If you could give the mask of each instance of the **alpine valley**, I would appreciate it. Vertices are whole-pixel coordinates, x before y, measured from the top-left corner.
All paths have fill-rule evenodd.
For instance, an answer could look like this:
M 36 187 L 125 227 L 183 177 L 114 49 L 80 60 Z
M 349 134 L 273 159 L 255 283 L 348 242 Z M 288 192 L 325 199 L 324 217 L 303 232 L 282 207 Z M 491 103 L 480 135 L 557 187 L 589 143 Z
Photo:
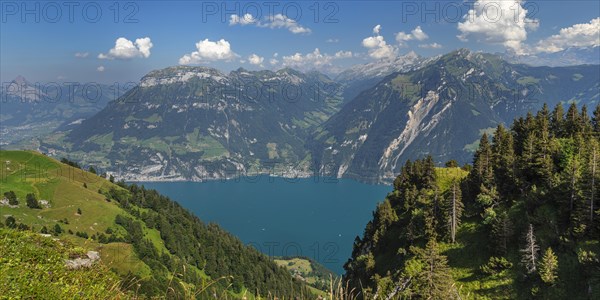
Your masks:
M 59 4 L 49 1 L 1 1 L 0 43 L 0 299 L 315 300 L 393 300 L 600 299 L 600 1 L 466 0 L 462 1 L 327 1 L 71 1 Z
M 44 136 L 58 129 L 61 125 L 78 124 L 85 119 L 90 117 L 102 110 L 111 100 L 116 100 L 135 83 L 109 85 L 92 82 L 83 83 L 75 82 L 30 82 L 22 76 L 18 76 L 14 80 L 4 83 L 0 92 L 0 101 L 2 101 L 2 110 L 0 110 L 0 145 L 6 145 L 26 139 L 37 138 Z
M 147 181 L 201 181 L 206 179 L 229 178 L 239 174 L 267 173 L 288 177 L 304 177 L 321 174 L 352 178 L 367 182 L 388 182 L 399 172 L 403 161 L 431 155 L 437 163 L 453 158 L 460 163 L 468 163 L 482 134 L 546 103 L 551 107 L 560 102 L 574 102 L 591 106 L 599 100 L 600 80 L 597 65 L 549 67 L 510 63 L 500 56 L 461 49 L 441 56 L 424 58 L 412 53 L 394 59 L 354 66 L 332 78 L 316 71 L 304 73 L 288 68 L 277 71 L 248 71 L 240 68 L 227 74 L 212 68 L 179 66 L 153 71 L 143 77 L 138 85 L 94 115 L 82 121 L 67 123 L 51 134 L 39 139 L 22 141 L 16 145 L 21 148 L 25 145 L 57 157 L 66 157 L 87 165 L 93 165 L 126 180 Z

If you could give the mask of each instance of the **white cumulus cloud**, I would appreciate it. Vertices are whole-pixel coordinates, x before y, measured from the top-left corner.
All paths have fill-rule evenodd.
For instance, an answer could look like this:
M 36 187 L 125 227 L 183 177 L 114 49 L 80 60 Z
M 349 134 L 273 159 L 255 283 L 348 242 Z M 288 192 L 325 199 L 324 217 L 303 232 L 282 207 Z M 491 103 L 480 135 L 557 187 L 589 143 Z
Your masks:
M 430 37 L 420 28 L 422 27 L 418 26 L 416 28 L 411 31 L 411 33 L 399 32 L 396 35 L 396 40 L 401 46 L 405 46 L 405 42 L 408 41 L 415 40 L 422 41 L 427 39 Z
M 430 49 L 439 49 L 443 47 L 442 45 L 435 42 L 434 43 L 426 44 L 421 44 L 418 46 L 419 48 Z
M 412 31 L 411 32 L 412 36 L 417 40 L 422 41 L 428 38 L 428 35 L 422 30 L 420 26 L 418 26 Z
M 497 44 L 502 45 L 508 50 L 517 54 L 525 54 L 527 50 L 523 43 L 526 42 L 528 30 L 535 30 L 539 24 L 538 20 L 526 18 L 528 11 L 523 5 L 524 0 L 505 1 L 489 0 L 477 0 L 474 4 L 474 8 L 469 10 L 464 17 L 463 22 L 458 22 L 458 30 L 462 33 L 457 37 L 463 41 L 467 41 L 469 37 L 473 37 L 477 40 L 492 44 Z
M 253 15 L 248 13 L 243 16 L 241 16 L 234 14 L 230 16 L 230 19 L 229 24 L 233 26 L 234 25 L 240 25 L 244 26 L 249 24 L 253 24 L 257 23 L 257 20 L 252 16 Z
M 179 59 L 179 64 L 185 65 L 192 64 L 198 64 L 207 62 L 212 61 L 222 60 L 229 61 L 239 56 L 236 53 L 232 51 L 231 46 L 229 42 L 223 39 L 214 42 L 209 40 L 210 39 L 206 39 L 196 43 L 196 47 L 197 51 L 191 52 L 193 53 L 186 54 Z
M 276 15 L 269 17 L 265 23 L 258 24 L 262 27 L 275 28 L 286 28 L 291 32 L 295 34 L 307 34 L 311 33 L 311 29 L 302 26 L 294 20 L 284 15 L 280 14 L 276 14 Z
M 98 55 L 98 59 L 130 59 L 138 57 L 148 58 L 151 55 L 150 50 L 153 46 L 150 37 L 139 38 L 135 40 L 135 43 L 123 37 L 119 37 L 115 43 L 115 47 L 109 50 L 107 54 L 102 53 Z
M 538 52 L 549 52 L 551 53 L 561 51 L 569 47 L 600 46 L 600 17 L 591 20 L 589 23 L 575 24 L 569 27 L 561 29 L 558 34 L 549 37 L 538 42 L 537 46 L 534 48 Z
M 248 57 L 248 61 L 250 64 L 257 65 L 262 65 L 263 61 L 264 61 L 264 57 L 262 57 L 256 54 L 253 54 Z
M 295 34 L 309 34 L 312 32 L 310 28 L 305 27 L 301 25 L 295 20 L 288 17 L 282 14 L 278 14 L 267 17 L 263 20 L 259 20 L 251 14 L 248 13 L 243 16 L 235 15 L 235 14 L 230 16 L 229 24 L 232 26 L 235 25 L 239 25 L 243 26 L 247 25 L 252 24 L 258 27 L 275 29 L 280 28 L 284 28 L 291 32 Z
M 333 64 L 334 61 L 340 59 L 344 59 L 353 57 L 353 53 L 350 51 L 339 51 L 332 55 L 331 54 L 323 53 L 316 47 L 314 51 L 306 54 L 296 53 L 292 55 L 282 57 L 283 63 L 282 61 L 283 66 L 297 68 L 302 70 L 306 70 L 315 69 L 325 71 L 329 70 L 333 70 L 336 68 Z
M 97 69 L 98 72 L 104 72 L 105 71 L 105 67 L 101 65 L 102 66 L 98 66 Z
M 73 55 L 77 58 L 87 58 L 89 56 L 89 52 L 77 52 Z
M 349 58 L 353 57 L 353 53 L 350 51 L 337 51 L 334 56 L 336 59 L 341 58 Z
M 367 48 L 370 57 L 377 59 L 388 58 L 396 56 L 398 50 L 394 46 L 387 44 L 384 38 L 380 34 L 381 29 L 381 25 L 376 25 L 373 29 L 374 36 L 368 37 L 363 39 L 362 43 L 363 47 Z
M 375 35 L 379 35 L 381 30 L 381 25 L 377 24 L 379 25 L 376 25 L 373 29 L 373 34 Z

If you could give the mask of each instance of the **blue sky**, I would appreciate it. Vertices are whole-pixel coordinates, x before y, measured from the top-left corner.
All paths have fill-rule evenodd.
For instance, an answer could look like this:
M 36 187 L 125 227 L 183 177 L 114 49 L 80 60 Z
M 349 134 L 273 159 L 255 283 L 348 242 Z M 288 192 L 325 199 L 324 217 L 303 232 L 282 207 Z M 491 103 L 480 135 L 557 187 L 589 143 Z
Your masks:
M 424 56 L 441 54 L 463 47 L 478 51 L 529 54 L 558 51 L 568 46 L 598 46 L 600 7 L 599 1 L 516 1 L 481 0 L 465 2 L 436 1 L 392 1 L 282 2 L 270 9 L 270 2 L 230 1 L 226 2 L 174 1 L 119 2 L 79 2 L 70 10 L 68 2 L 19 2 L 2 0 L 0 10 L 0 79 L 5 83 L 20 74 L 32 81 L 81 81 L 114 82 L 136 81 L 150 70 L 181 64 L 213 66 L 225 71 L 242 67 L 249 69 L 277 69 L 288 66 L 300 69 L 316 69 L 327 72 L 335 72 L 354 64 L 392 58 L 413 51 Z M 121 47 L 115 47 L 118 39 Z

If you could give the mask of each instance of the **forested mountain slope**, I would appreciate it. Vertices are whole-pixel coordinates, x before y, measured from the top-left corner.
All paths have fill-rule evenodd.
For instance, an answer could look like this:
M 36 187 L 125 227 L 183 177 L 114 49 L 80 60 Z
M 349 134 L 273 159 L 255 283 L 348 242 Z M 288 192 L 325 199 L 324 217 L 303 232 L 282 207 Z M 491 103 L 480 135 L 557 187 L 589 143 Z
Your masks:
M 593 299 L 600 297 L 600 211 L 599 207 L 600 175 L 600 106 L 595 108 L 592 119 L 585 105 L 579 110 L 574 103 L 565 111 L 560 103 L 551 112 L 546 105 L 538 112 L 515 120 L 509 129 L 498 124 L 490 140 L 486 133 L 482 136 L 467 177 L 463 177 L 458 169 L 436 169 L 431 158 L 405 163 L 394 182 L 394 190 L 373 214 L 373 220 L 367 224 L 363 237 L 356 239 L 352 257 L 346 264 L 346 279 L 364 295 L 376 294 L 393 298 L 466 299 Z

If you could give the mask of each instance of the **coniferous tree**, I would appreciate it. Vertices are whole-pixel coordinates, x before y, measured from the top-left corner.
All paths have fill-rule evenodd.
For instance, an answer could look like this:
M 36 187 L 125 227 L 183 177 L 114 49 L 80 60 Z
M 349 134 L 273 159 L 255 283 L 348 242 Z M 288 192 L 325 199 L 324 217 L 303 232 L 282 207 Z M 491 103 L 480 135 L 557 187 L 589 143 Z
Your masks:
M 456 233 L 461 223 L 461 219 L 464 207 L 462 200 L 462 193 L 459 185 L 457 181 L 453 180 L 451 185 L 445 196 L 444 214 L 447 221 L 448 229 L 449 234 L 451 242 L 455 243 Z
M 500 203 L 499 199 L 499 195 L 495 186 L 490 189 L 485 188 L 482 184 L 480 191 L 476 198 L 476 202 L 482 210 L 481 215 L 483 218 L 483 224 L 489 224 L 495 219 L 496 215 L 496 209 Z
M 594 132 L 599 133 L 600 133 L 600 104 L 598 104 L 595 109 L 593 113 L 593 116 L 591 121 Z
M 453 299 L 456 294 L 452 278 L 450 274 L 447 259 L 444 255 L 440 254 L 439 247 L 435 239 L 429 239 L 424 249 L 415 249 L 417 259 L 423 263 L 424 267 L 415 279 L 416 293 L 420 298 L 429 299 Z
M 446 204 L 444 200 L 444 195 L 439 195 L 439 190 L 437 186 L 435 186 L 431 196 L 432 200 L 430 206 L 431 214 L 433 218 L 432 226 L 434 226 L 434 229 L 441 227 L 442 231 L 445 224 L 444 223 L 444 207 Z M 434 233 L 437 239 L 437 232 Z M 434 236 L 429 234 L 428 236 Z
M 431 205 L 427 207 L 426 208 L 423 214 L 423 219 L 425 226 L 424 233 L 424 237 L 428 238 L 429 239 L 437 239 L 437 232 L 436 230 L 438 226 L 438 223 L 435 215 L 434 210 L 432 205 Z
M 582 131 L 581 128 L 582 123 L 581 119 L 581 115 L 579 114 L 578 109 L 575 103 L 573 102 L 569 107 L 565 117 L 565 136 L 570 137 Z
M 547 103 L 544 103 L 541 110 L 538 111 L 535 118 L 536 124 L 536 129 L 542 131 L 544 130 L 549 131 L 550 127 L 551 116 L 550 113 Z
M 513 225 L 512 221 L 509 216 L 506 212 L 501 212 L 494 221 L 492 225 L 492 234 L 494 243 L 499 254 L 503 255 L 508 252 L 509 243 L 513 235 Z
M 54 229 L 54 234 L 57 235 L 61 234 L 63 231 L 63 230 L 59 224 L 55 224 Z
M 594 227 L 594 219 L 597 207 L 596 203 L 598 196 L 598 185 L 599 181 L 598 176 L 600 172 L 598 164 L 600 157 L 598 141 L 592 137 L 587 143 L 584 148 L 584 154 L 582 166 L 582 178 L 579 182 L 578 193 L 576 198 L 575 209 L 571 217 L 572 226 L 576 234 L 580 235 Z
M 555 137 L 561 137 L 563 136 L 564 126 L 564 109 L 562 103 L 559 102 L 555 107 L 551 115 L 550 124 L 550 128 L 552 132 Z
M 7 200 L 8 198 L 9 205 L 18 205 L 18 203 L 19 203 L 16 195 L 13 190 L 6 192 L 5 191 L 4 196 Z
M 498 125 L 493 137 L 492 150 L 495 182 L 500 183 L 498 187 L 501 193 L 506 194 L 510 193 L 514 191 L 515 181 L 514 173 L 515 165 L 515 156 L 513 142 L 514 144 L 513 138 L 511 133 L 507 131 L 503 125 Z
M 577 185 L 578 187 L 579 169 L 579 154 L 572 159 L 570 169 L 570 211 L 573 211 L 578 191 Z
M 592 154 L 590 155 L 589 178 L 590 182 L 589 209 L 589 218 L 590 226 L 592 226 L 594 221 L 594 216 L 596 207 L 595 205 L 597 189 L 596 188 L 598 172 L 597 168 L 598 160 L 598 145 L 596 141 L 592 139 L 592 150 L 591 148 Z
M 394 183 L 394 190 L 400 191 L 405 190 L 407 189 L 410 184 L 411 179 L 410 176 L 409 172 L 412 168 L 412 162 L 411 160 L 407 160 L 404 165 L 401 169 L 400 174 L 395 178 Z
M 26 202 L 28 207 L 30 208 L 37 209 L 41 209 L 39 202 L 36 197 L 35 194 L 31 193 L 30 193 L 26 195 Z
M 536 240 L 534 233 L 533 225 L 529 224 L 528 230 L 525 237 L 525 247 L 520 250 L 522 254 L 521 262 L 525 267 L 528 274 L 535 273 L 537 271 L 538 257 L 539 247 Z
M 592 122 L 588 113 L 587 109 L 587 105 L 583 104 L 585 105 L 582 106 L 580 119 L 581 125 L 580 124 L 581 131 L 585 134 L 589 134 L 592 132 L 593 128 Z
M 523 145 L 526 135 L 528 132 L 527 124 L 526 119 L 522 118 L 524 117 L 520 117 L 514 121 L 511 127 L 511 131 L 513 132 L 514 142 L 514 149 L 517 156 L 521 156 L 523 149 Z
M 536 153 L 535 152 L 535 145 L 536 139 L 532 132 L 533 131 L 528 131 L 523 142 L 522 149 L 522 153 L 521 155 L 520 168 L 522 170 L 534 172 L 535 168 L 534 166 Z
M 558 259 L 554 252 L 551 248 L 547 248 L 542 257 L 540 262 L 539 273 L 541 278 L 543 282 L 551 285 L 555 283 L 557 279 L 558 263 Z
M 450 168 L 454 168 L 459 167 L 458 162 L 455 160 L 450 160 L 445 163 L 445 167 Z
M 378 205 L 376 210 L 374 216 L 373 224 L 377 224 L 377 228 L 375 228 L 375 232 L 373 235 L 373 241 L 375 245 L 377 245 L 381 237 L 384 237 L 388 229 L 392 224 L 398 220 L 396 213 L 391 206 L 389 201 L 387 199 Z
M 8 216 L 7 218 L 6 216 L 5 225 L 9 228 L 15 228 L 17 227 L 17 223 L 15 218 L 12 216 Z
M 433 161 L 432 155 L 428 155 L 426 159 L 422 162 L 423 167 L 422 180 L 422 188 L 432 189 L 436 189 L 437 188 L 436 184 L 436 180 L 435 165 Z
M 490 189 L 493 184 L 493 177 L 494 175 L 492 166 L 493 162 L 492 151 L 487 134 L 485 132 L 480 139 L 479 147 L 474 155 L 473 168 L 468 176 L 468 180 L 469 192 L 472 198 L 476 197 L 484 189 Z
M 536 115 L 536 130 L 537 134 L 535 134 L 534 161 L 534 165 L 536 169 L 536 174 L 540 181 L 541 182 L 549 180 L 552 174 L 553 163 L 551 155 L 550 134 L 550 118 L 548 108 L 545 103 L 543 107 Z

